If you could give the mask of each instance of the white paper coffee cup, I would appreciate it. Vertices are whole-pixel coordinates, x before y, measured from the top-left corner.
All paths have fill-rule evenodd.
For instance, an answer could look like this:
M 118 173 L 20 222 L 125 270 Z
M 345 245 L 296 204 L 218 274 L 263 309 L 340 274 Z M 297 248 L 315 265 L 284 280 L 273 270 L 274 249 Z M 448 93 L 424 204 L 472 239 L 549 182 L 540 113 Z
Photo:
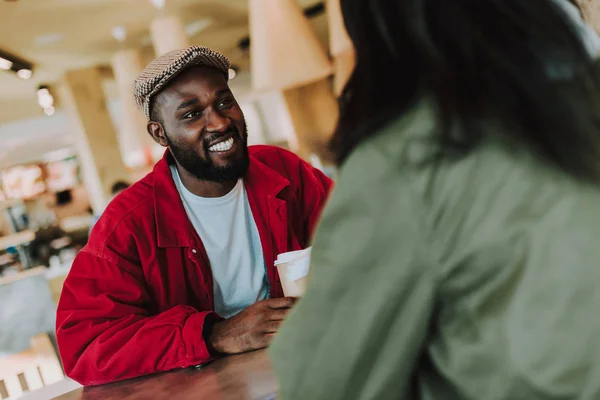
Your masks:
M 275 262 L 275 266 L 277 267 L 284 295 L 290 297 L 299 297 L 303 296 L 306 290 L 307 278 L 310 267 L 310 261 L 311 249 L 310 247 L 304 250 L 295 251 L 279 254 Z

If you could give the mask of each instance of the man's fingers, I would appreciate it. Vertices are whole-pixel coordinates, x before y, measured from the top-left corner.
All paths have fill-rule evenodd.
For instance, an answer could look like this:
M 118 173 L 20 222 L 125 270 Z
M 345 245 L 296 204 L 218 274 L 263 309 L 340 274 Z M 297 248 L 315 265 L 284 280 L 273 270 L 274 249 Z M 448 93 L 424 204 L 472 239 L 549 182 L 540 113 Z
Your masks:
M 269 307 L 274 309 L 291 308 L 294 304 L 296 302 L 296 298 L 290 297 L 284 297 L 282 298 L 277 298 L 265 300 L 265 301 Z
M 278 332 L 279 329 L 282 322 L 283 321 L 268 321 L 264 326 L 264 333 L 269 334 Z
M 287 316 L 290 310 L 289 308 L 285 308 L 283 309 L 274 309 L 269 312 L 266 316 L 266 319 L 270 321 L 280 321 L 284 320 Z
M 271 343 L 277 336 L 280 333 L 278 332 L 275 332 L 271 333 L 267 333 L 264 335 L 266 343 L 266 347 L 268 347 Z

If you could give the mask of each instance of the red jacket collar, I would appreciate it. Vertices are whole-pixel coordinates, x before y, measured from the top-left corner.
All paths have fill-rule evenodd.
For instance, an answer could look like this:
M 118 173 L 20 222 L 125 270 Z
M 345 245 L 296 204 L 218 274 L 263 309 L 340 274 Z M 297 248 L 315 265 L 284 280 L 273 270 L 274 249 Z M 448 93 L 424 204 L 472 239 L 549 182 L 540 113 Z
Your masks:
M 158 247 L 189 247 L 194 236 L 193 227 L 187 216 L 183 203 L 173 180 L 169 165 L 174 161 L 168 149 L 162 158 L 156 165 L 153 172 L 154 186 L 154 197 L 157 233 Z M 250 147 L 250 163 L 249 168 L 244 178 L 244 184 L 247 191 L 252 193 L 258 198 L 276 197 L 283 189 L 291 184 L 287 178 L 263 163 L 253 156 Z

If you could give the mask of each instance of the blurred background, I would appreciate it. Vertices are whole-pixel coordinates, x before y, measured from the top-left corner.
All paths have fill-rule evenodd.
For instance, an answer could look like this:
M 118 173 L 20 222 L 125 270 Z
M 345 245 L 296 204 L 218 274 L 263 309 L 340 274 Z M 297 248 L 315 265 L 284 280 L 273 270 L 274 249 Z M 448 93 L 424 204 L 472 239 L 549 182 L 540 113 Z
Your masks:
M 45 333 L 53 341 L 55 310 L 63 281 L 77 252 L 85 245 L 93 218 L 100 214 L 113 195 L 110 188 L 118 181 L 133 183 L 149 172 L 165 151 L 147 135 L 145 117 L 135 106 L 131 93 L 134 79 L 152 59 L 171 50 L 194 45 L 206 46 L 223 53 L 231 60 L 230 85 L 245 114 L 251 144 L 270 144 L 290 149 L 330 175 L 334 169 L 326 146 L 337 120 L 337 95 L 353 66 L 353 52 L 343 26 L 337 1 L 303 0 L 0 0 L 0 399 L 36 389 L 22 377 L 17 381 L 4 380 L 2 367 L 7 367 L 11 355 L 31 350 L 34 336 Z

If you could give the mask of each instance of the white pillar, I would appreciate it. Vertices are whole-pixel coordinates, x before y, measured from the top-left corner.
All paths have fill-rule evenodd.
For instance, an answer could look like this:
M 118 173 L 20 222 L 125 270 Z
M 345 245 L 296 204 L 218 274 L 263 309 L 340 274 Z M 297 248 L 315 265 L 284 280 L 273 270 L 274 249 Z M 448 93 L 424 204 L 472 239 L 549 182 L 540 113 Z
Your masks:
M 128 173 L 122 161 L 115 129 L 108 111 L 102 85 L 102 74 L 98 68 L 89 68 L 81 70 L 67 72 L 60 88 L 61 100 L 70 118 L 72 131 L 76 138 L 79 160 L 82 166 L 83 180 L 94 212 L 101 212 L 106 205 L 110 196 L 110 190 L 113 183 L 118 180 L 128 180 Z
M 152 161 L 151 153 L 155 143 L 147 132 L 146 126 L 147 124 L 146 118 L 141 110 L 139 110 L 133 98 L 132 90 L 134 82 L 144 68 L 144 64 L 142 56 L 140 52 L 131 48 L 130 50 L 121 50 L 114 54 L 112 61 L 112 66 L 116 81 L 121 104 L 122 118 L 122 125 L 119 134 L 119 142 L 124 162 L 129 167 L 133 168 L 143 166 L 148 166 Z
M 160 16 L 153 20 L 150 27 L 151 38 L 157 57 L 170 51 L 185 48 L 190 45 L 183 23 L 177 16 Z

